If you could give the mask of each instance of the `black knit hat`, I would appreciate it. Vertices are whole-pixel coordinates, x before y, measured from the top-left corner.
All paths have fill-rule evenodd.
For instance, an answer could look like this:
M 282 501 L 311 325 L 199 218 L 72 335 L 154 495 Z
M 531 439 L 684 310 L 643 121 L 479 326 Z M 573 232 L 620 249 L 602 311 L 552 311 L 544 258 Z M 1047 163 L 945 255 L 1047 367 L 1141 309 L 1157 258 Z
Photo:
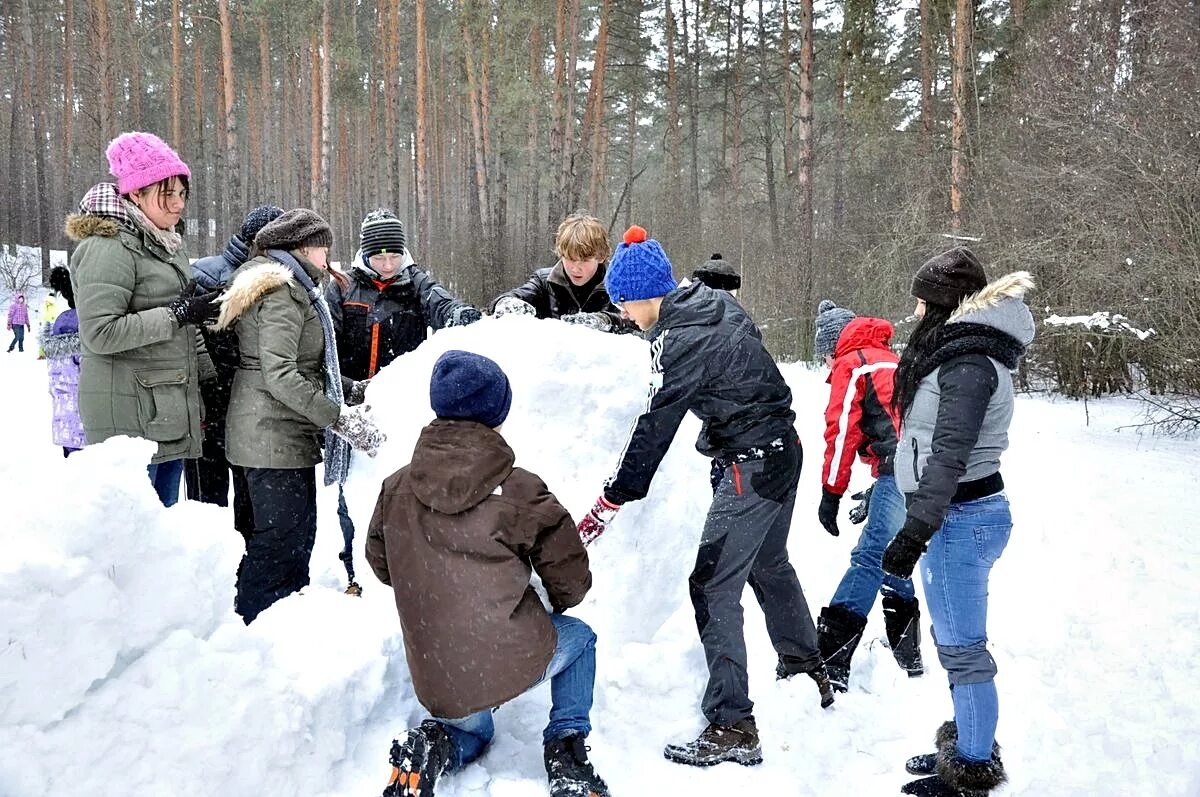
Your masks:
M 963 298 L 984 288 L 987 284 L 987 277 L 982 265 L 973 253 L 965 247 L 956 247 L 931 258 L 924 263 L 913 278 L 912 295 L 931 304 L 952 308 L 957 307 Z
M 284 213 L 283 209 L 275 206 L 263 205 L 253 209 L 245 216 L 238 236 L 243 242 L 250 243 L 254 241 L 259 231 L 267 224 L 280 216 Z
M 317 212 L 304 208 L 297 208 L 286 212 L 270 222 L 259 231 L 254 240 L 255 249 L 260 253 L 271 249 L 292 250 L 304 248 L 331 247 L 333 238 L 329 224 Z
M 406 246 L 406 238 L 402 222 L 388 209 L 381 208 L 371 212 L 364 218 L 360 230 L 360 244 L 364 261 L 374 255 L 386 253 L 402 254 Z
M 692 276 L 695 280 L 703 283 L 713 289 L 731 291 L 739 289 L 741 284 L 740 274 L 724 259 L 720 253 L 714 253 L 709 260 L 694 271 Z

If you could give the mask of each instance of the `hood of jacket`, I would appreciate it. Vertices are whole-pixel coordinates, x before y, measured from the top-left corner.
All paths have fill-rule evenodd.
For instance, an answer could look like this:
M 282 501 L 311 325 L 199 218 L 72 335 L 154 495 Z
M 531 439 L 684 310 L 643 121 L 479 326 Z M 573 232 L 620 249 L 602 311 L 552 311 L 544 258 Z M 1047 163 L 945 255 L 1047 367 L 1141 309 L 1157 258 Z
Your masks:
M 678 287 L 665 296 L 660 309 L 659 319 L 645 336 L 653 338 L 660 326 L 666 328 L 693 326 L 711 326 L 719 324 L 724 317 L 725 307 L 721 293 L 729 296 L 727 292 L 718 292 L 699 282 L 694 282 L 684 286 Z M 736 301 L 730 296 L 729 301 Z
M 480 423 L 464 420 L 436 419 L 422 430 L 415 448 L 409 472 L 414 495 L 424 505 L 442 514 L 459 514 L 477 505 L 494 492 L 512 472 L 515 461 L 514 453 L 498 432 Z
M 415 265 L 415 261 L 407 247 L 403 251 L 400 266 L 395 277 L 390 280 L 385 280 L 370 266 L 369 259 L 364 256 L 361 248 L 357 250 L 352 260 L 351 275 L 358 274 L 366 277 L 371 280 L 375 280 L 387 282 L 404 278 L 408 272 L 409 268 Z
M 972 323 L 994 328 L 1012 337 L 1023 347 L 1027 347 L 1035 338 L 1035 325 L 1031 312 L 1024 300 L 1025 294 L 1034 287 L 1034 282 L 1029 272 L 1019 271 L 998 278 L 973 295 L 966 297 L 951 316 L 947 324 Z
M 235 271 L 249 259 L 250 250 L 247 244 L 236 235 L 230 237 L 224 250 L 219 254 L 198 259 L 193 264 L 193 272 L 199 286 L 208 291 L 215 290 L 229 281 Z
M 262 297 L 278 288 L 295 282 L 291 269 L 284 265 L 262 255 L 238 271 L 230 285 L 218 299 L 221 309 L 217 322 L 213 325 L 216 330 L 226 329 L 240 317 Z
M 866 348 L 875 348 L 888 349 L 894 330 L 893 324 L 884 319 L 869 317 L 856 317 L 849 322 L 843 330 L 837 342 L 834 358 L 839 358 L 853 351 Z

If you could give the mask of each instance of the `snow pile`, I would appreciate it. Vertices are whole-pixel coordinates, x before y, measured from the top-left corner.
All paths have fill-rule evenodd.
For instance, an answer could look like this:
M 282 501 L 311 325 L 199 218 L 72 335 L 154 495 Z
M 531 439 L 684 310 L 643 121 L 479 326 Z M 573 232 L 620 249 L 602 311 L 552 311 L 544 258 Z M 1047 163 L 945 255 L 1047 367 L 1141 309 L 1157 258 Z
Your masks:
M 1078 326 L 1086 329 L 1106 332 L 1129 333 L 1144 341 L 1148 338 L 1157 334 L 1153 328 L 1145 330 L 1138 329 L 1129 323 L 1129 319 L 1123 315 L 1106 311 L 1099 311 L 1090 315 L 1064 316 L 1053 314 L 1044 319 L 1044 324 L 1053 327 L 1061 327 Z
M 50 443 L 44 366 L 30 353 L 0 358 L 0 412 L 8 421 L 8 456 L 0 460 L 5 522 L 0 531 L 0 612 L 5 629 L 0 668 L 0 795 L 378 795 L 388 771 L 387 752 L 392 734 L 424 716 L 412 694 L 391 591 L 373 581 L 361 548 L 380 481 L 407 461 L 419 430 L 429 419 L 428 376 L 436 356 L 448 348 L 469 348 L 497 359 L 513 380 L 514 406 L 503 430 L 523 466 L 541 475 L 577 517 L 585 512 L 612 468 L 645 397 L 649 373 L 646 343 L 549 321 L 510 317 L 443 332 L 375 377 L 367 397 L 389 438 L 377 459 L 356 458 L 346 493 L 359 533 L 355 547 L 363 598 L 344 596 L 335 490 L 322 489 L 312 587 L 279 603 L 247 629 L 232 612 L 234 574 L 242 547 L 228 510 L 186 502 L 163 510 L 145 478 L 148 443 L 117 439 L 65 459 Z M 1199 541 L 1187 496 L 1200 458 L 1190 445 L 1110 432 L 1139 411 L 1130 401 L 1093 401 L 1089 428 L 1078 405 L 1020 398 L 1005 468 L 1016 521 L 1012 542 L 993 573 L 991 629 L 1002 709 L 999 733 L 1012 781 L 999 795 L 1101 797 L 1143 793 L 1176 797 L 1200 794 L 1200 704 Z M 707 462 L 691 449 L 699 423 L 687 419 L 645 502 L 627 507 L 591 550 L 596 586 L 578 611 L 599 633 L 592 757 L 617 796 L 637 797 L 675 792 L 822 795 L 899 793 L 905 757 L 927 749 L 933 730 L 950 712 L 945 680 L 930 640 L 923 641 L 928 676 L 907 680 L 879 641 L 884 628 L 877 608 L 854 662 L 851 691 L 825 713 L 809 680 L 773 681 L 774 655 L 753 598 L 745 600 L 751 680 L 766 761 L 761 767 L 694 770 L 663 761 L 661 748 L 702 728 L 698 705 L 706 673 L 685 585 L 708 500 Z M 825 374 L 786 365 L 807 458 L 791 537 L 793 560 L 814 612 L 829 600 L 858 532 L 843 518 L 841 538 L 831 538 L 816 524 Z M 550 699 L 544 687 L 499 709 L 495 744 L 475 767 L 445 780 L 438 797 L 522 797 L 546 794 L 539 741 Z

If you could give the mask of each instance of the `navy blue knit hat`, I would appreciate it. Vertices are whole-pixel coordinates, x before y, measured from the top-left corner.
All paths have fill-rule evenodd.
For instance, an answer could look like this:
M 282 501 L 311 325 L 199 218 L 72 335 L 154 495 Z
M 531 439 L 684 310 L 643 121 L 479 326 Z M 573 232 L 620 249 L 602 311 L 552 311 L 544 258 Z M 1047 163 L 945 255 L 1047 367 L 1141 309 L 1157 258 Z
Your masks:
M 619 245 L 608 266 L 605 278 L 605 286 L 611 300 L 615 303 L 651 299 L 664 296 L 677 287 L 670 262 L 658 241 L 647 238 L 647 233 L 642 227 L 634 225 L 626 231 L 623 243 Z
M 253 242 L 258 233 L 263 227 L 283 214 L 284 210 L 276 206 L 265 205 L 254 208 L 246 215 L 239 233 L 239 238 L 246 243 Z
M 510 410 L 512 393 L 508 378 L 498 364 L 484 356 L 460 350 L 448 350 L 436 361 L 431 375 L 430 392 L 431 406 L 438 418 L 472 420 L 493 428 L 500 426 L 505 420 Z

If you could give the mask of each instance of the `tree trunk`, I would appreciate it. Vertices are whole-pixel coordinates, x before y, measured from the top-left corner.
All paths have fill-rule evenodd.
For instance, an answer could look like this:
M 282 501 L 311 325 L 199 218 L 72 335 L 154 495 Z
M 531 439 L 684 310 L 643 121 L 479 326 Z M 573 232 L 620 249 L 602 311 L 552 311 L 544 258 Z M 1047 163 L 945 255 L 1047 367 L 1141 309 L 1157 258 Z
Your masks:
M 566 70 L 567 0 L 558 0 L 557 4 L 554 43 L 555 50 L 553 119 L 550 134 L 550 156 L 549 169 L 551 176 L 551 190 L 547 209 L 548 213 L 547 220 L 550 229 L 554 229 L 563 214 L 562 208 L 564 201 L 560 188 L 560 175 L 564 169 L 564 143 L 566 127 Z
M 772 249 L 773 253 L 781 252 L 781 243 L 773 147 L 773 125 L 771 111 L 771 104 L 764 96 L 762 100 L 763 130 L 762 134 L 764 148 L 765 170 Z M 771 84 L 767 55 L 767 38 L 764 5 L 763 0 L 758 0 L 758 38 L 760 61 L 760 83 L 764 89 Z
M 128 72 L 130 87 L 129 105 L 132 113 L 129 122 L 133 129 L 138 130 L 142 128 L 141 102 L 142 98 L 142 77 L 141 50 L 139 40 L 139 29 L 133 22 L 136 18 L 136 9 L 133 0 L 126 0 L 126 12 L 127 18 L 130 22 L 125 26 L 128 38 L 127 43 L 128 49 L 123 60 L 123 69 Z
M 429 235 L 430 216 L 428 202 L 427 142 L 427 55 L 426 5 L 425 0 L 415 0 L 416 44 L 416 86 L 415 175 L 417 214 L 417 240 L 424 245 L 430 240 Z
M 963 223 L 965 190 L 969 175 L 966 149 L 967 139 L 967 93 L 970 80 L 971 58 L 971 43 L 973 35 L 973 0 L 956 0 L 952 78 L 953 114 L 951 152 L 951 186 L 950 190 L 951 228 L 956 233 L 962 230 Z
M 563 150 L 559 180 L 559 196 L 562 203 L 559 214 L 564 216 L 574 210 L 570 205 L 569 189 L 573 182 L 574 170 L 575 116 L 575 80 L 577 64 L 576 46 L 578 39 L 580 0 L 570 0 L 569 29 L 567 41 L 566 87 L 565 106 L 563 113 L 564 126 Z
M 921 152 L 927 158 L 932 157 L 934 120 L 933 101 L 933 47 L 932 14 L 931 3 L 935 0 L 920 0 L 919 11 L 920 37 L 920 108 Z
M 32 148 L 34 157 L 37 221 L 37 244 L 40 248 L 43 285 L 48 283 L 50 268 L 50 224 L 49 192 L 47 188 L 45 152 L 45 69 L 40 67 L 37 71 L 37 100 L 30 96 L 27 106 L 32 118 Z M 22 34 L 26 64 L 32 66 L 42 61 L 34 47 L 32 13 L 30 0 L 21 0 L 22 20 Z M 33 82 L 27 71 L 26 78 L 28 87 Z
M 310 119 L 309 158 L 309 191 L 306 204 L 311 208 L 319 203 L 321 173 L 320 166 L 321 116 L 320 112 L 321 104 L 320 61 L 318 33 L 313 33 L 310 43 L 309 83 L 310 95 L 310 103 L 308 107 Z
M 689 108 L 689 134 L 691 141 L 691 168 L 690 181 L 691 205 L 693 212 L 694 229 L 697 233 L 704 228 L 703 219 L 703 209 L 700 193 L 698 152 L 699 148 L 699 112 L 701 64 L 703 49 L 703 37 L 701 33 L 700 11 L 699 0 L 695 4 L 693 39 L 695 49 L 690 59 L 692 75 Z M 684 12 L 686 19 L 686 0 L 681 0 Z
M 675 23 L 671 0 L 665 0 L 665 14 L 667 65 L 667 124 L 668 130 L 667 141 L 668 149 L 667 178 L 666 183 L 669 203 L 677 203 L 680 195 L 680 152 L 681 148 L 680 127 L 680 114 L 677 81 L 675 49 Z M 667 207 L 678 207 L 678 204 L 671 204 Z
M 491 208 L 488 195 L 488 180 L 483 137 L 481 104 L 477 85 L 474 58 L 474 43 L 470 33 L 465 7 L 461 17 L 461 28 L 468 88 L 468 96 L 474 145 L 474 179 L 477 197 L 480 228 L 486 241 L 490 247 L 491 238 Z
M 624 229 L 631 227 L 634 201 L 633 186 L 635 178 L 634 163 L 637 150 L 636 140 L 637 136 L 637 118 L 638 98 L 636 92 L 630 92 L 627 101 L 627 129 L 626 134 L 627 144 L 626 178 L 624 191 L 626 202 L 625 206 Z
M 171 103 L 170 107 L 171 115 L 172 145 L 180 146 L 183 139 L 182 124 L 182 81 L 183 77 L 181 64 L 182 50 L 182 19 L 181 0 L 172 0 L 170 24 L 171 34 L 171 70 L 170 81 Z
M 525 265 L 536 263 L 541 245 L 540 215 L 539 144 L 540 134 L 538 121 L 541 111 L 540 95 L 542 80 L 542 24 L 536 21 L 533 25 L 529 67 L 530 99 L 528 111 L 526 170 Z
M 98 105 L 98 152 L 102 166 L 107 167 L 104 151 L 107 142 L 115 136 L 114 99 L 114 85 L 112 65 L 112 56 L 113 52 L 108 4 L 107 0 L 89 0 L 93 65 L 93 71 L 96 81 L 96 94 Z
M 64 0 L 63 78 L 63 113 L 62 124 L 61 189 L 64 195 L 68 194 L 71 183 L 70 175 L 73 170 L 73 121 L 75 116 L 74 95 L 74 0 Z
M 782 58 L 782 69 L 781 73 L 784 117 L 782 141 L 784 178 L 789 194 L 795 179 L 795 165 L 793 161 L 792 144 L 794 129 L 792 88 L 793 90 L 791 40 L 788 0 L 782 0 L 781 54 Z
M 221 41 L 224 108 L 225 154 L 226 175 L 221 184 L 221 195 L 229 197 L 239 208 L 245 204 L 240 189 L 240 170 L 238 160 L 236 117 L 237 102 L 233 78 L 234 74 L 232 40 L 232 25 L 229 12 L 228 0 L 217 0 L 221 34 Z
M 260 100 L 262 112 L 260 119 L 261 152 L 257 164 L 261 177 L 262 201 L 266 201 L 268 197 L 277 197 L 273 202 L 277 204 L 282 202 L 280 181 L 270 160 L 275 148 L 281 144 L 271 137 L 271 114 L 268 109 L 277 107 L 273 95 L 271 75 L 270 35 L 266 13 L 260 15 L 258 33 L 259 38 Z
M 317 209 L 321 212 L 329 214 L 333 211 L 330 201 L 331 181 L 330 172 L 331 122 L 332 34 L 331 15 L 332 0 L 324 0 L 322 18 L 321 74 L 320 135 L 320 157 L 317 183 L 318 191 L 314 200 Z
M 206 172 L 204 99 L 205 71 L 203 39 L 198 35 L 200 20 L 194 9 L 192 15 L 193 95 L 193 117 L 188 128 L 194 127 L 196 131 L 195 148 L 193 155 L 195 165 L 192 176 L 191 189 L 195 196 L 192 205 L 195 210 L 197 222 L 196 227 L 197 251 L 206 254 L 211 251 L 209 244 L 209 225 L 210 209 L 208 203 L 210 187 Z
M 595 143 L 601 132 L 605 109 L 604 95 L 607 66 L 607 48 L 610 26 L 610 16 L 612 0 L 602 0 L 600 22 L 596 45 L 594 62 L 581 130 L 580 155 L 586 152 L 590 155 L 589 182 L 589 204 L 591 200 L 591 184 L 595 177 L 597 161 Z M 582 168 L 576 168 L 570 206 L 575 207 L 582 196 L 585 175 Z M 592 211 L 596 212 L 594 205 L 588 204 Z
M 853 3 L 848 1 L 843 4 L 842 28 L 838 41 L 838 58 L 835 82 L 834 160 L 832 225 L 834 232 L 841 232 L 845 218 L 845 173 L 847 166 L 846 140 L 847 134 L 846 92 L 853 51 L 850 41 L 853 28 L 857 24 L 856 15 L 860 12 Z
M 1024 28 L 1024 21 L 1027 3 L 1027 0 L 1011 0 L 1011 9 L 1013 25 L 1018 29 Z M 930 0 L 923 0 L 924 3 Z
M 798 226 L 800 233 L 800 250 L 795 261 L 794 281 L 800 288 L 796 299 L 800 306 L 790 308 L 795 318 L 807 319 L 811 310 L 813 286 L 813 168 L 814 162 L 813 139 L 813 92 L 814 58 L 813 0 L 800 0 L 801 18 L 800 32 L 801 45 L 799 79 L 798 160 Z M 807 324 L 799 324 L 797 336 L 800 351 L 806 351 Z

